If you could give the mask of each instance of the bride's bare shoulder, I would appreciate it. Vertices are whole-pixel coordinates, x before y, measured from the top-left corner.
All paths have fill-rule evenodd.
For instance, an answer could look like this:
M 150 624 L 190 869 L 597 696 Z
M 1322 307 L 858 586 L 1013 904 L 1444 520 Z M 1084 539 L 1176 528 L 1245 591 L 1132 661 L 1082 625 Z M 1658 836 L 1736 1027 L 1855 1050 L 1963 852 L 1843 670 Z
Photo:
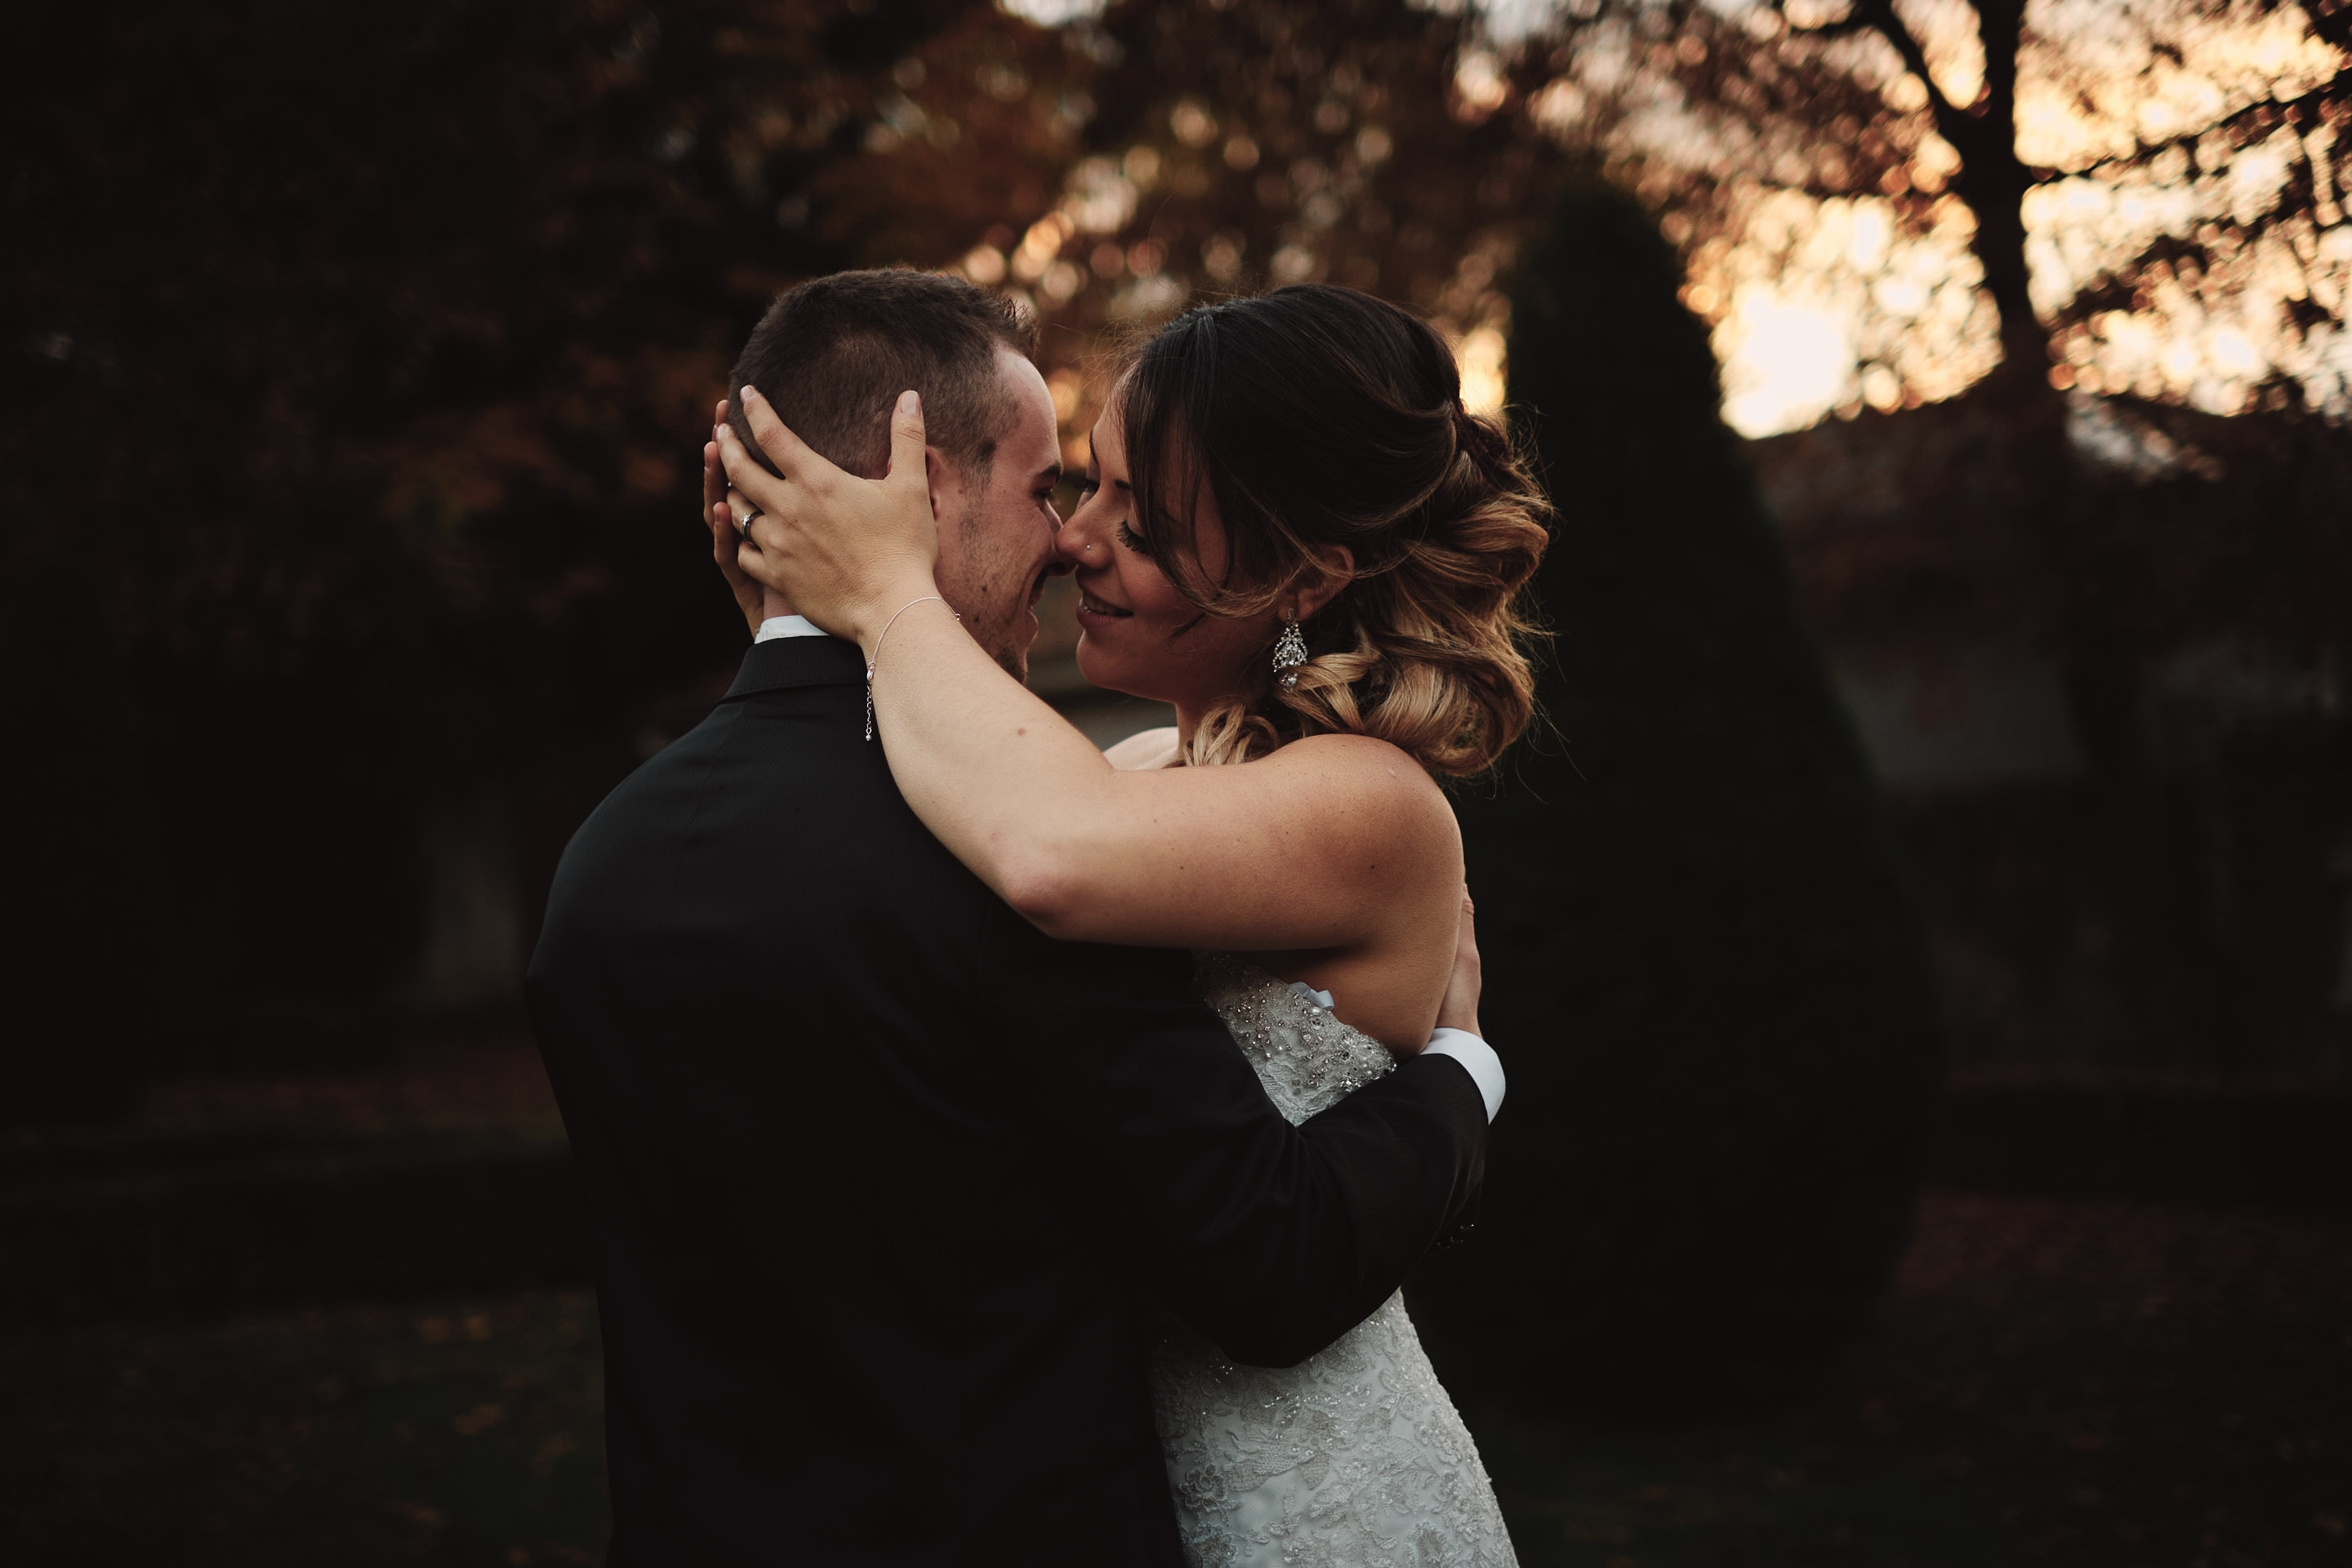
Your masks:
M 1178 750 L 1178 731 L 1173 725 L 1141 731 L 1106 749 L 1104 755 L 1115 769 L 1125 771 L 1149 771 L 1166 767 L 1176 760 Z
M 1312 773 L 1318 786 L 1349 803 L 1360 825 L 1373 833 L 1420 832 L 1450 843 L 1458 842 L 1458 829 L 1452 805 L 1438 784 L 1414 758 L 1391 742 L 1363 735 L 1328 733 L 1301 738 L 1271 753 L 1256 765 Z

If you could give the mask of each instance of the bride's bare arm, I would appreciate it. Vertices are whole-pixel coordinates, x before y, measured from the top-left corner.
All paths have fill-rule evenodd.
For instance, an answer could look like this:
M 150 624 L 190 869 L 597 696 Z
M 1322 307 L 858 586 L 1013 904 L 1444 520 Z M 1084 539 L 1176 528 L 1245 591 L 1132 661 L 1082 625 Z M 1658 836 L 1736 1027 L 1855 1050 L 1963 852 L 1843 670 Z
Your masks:
M 873 665 L 877 721 L 894 776 L 910 805 L 947 847 L 1040 929 L 1058 937 L 1147 945 L 1268 951 L 1360 948 L 1417 920 L 1431 902 L 1446 909 L 1462 878 L 1458 832 L 1444 795 L 1409 756 L 1383 742 L 1355 736 L 1310 737 L 1248 764 L 1123 773 L 1054 710 L 1001 670 L 932 595 L 936 542 L 930 531 L 919 413 L 895 417 L 892 476 L 877 483 L 846 476 L 785 431 L 755 392 L 743 396 L 754 432 L 785 477 L 771 477 L 725 428 L 719 437 L 729 479 L 762 513 L 741 563 L 821 626 L 856 639 Z

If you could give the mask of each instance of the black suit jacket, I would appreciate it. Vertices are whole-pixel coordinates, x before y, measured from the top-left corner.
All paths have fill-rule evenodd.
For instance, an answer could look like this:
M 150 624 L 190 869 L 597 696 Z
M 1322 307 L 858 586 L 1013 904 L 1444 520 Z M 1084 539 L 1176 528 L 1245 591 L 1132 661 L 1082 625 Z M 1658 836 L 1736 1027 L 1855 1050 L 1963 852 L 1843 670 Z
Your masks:
M 712 715 L 629 777 L 579 830 L 559 868 L 527 992 L 570 1135 L 594 1239 L 604 1336 L 614 1564 L 1178 1563 L 1181 1558 L 1142 1368 L 1146 1297 L 1156 1295 L 1243 1363 L 1287 1365 L 1318 1350 L 1380 1304 L 1424 1253 L 1466 1224 L 1481 1181 L 1486 1116 L 1470 1075 L 1447 1058 L 1416 1058 L 1297 1130 L 1277 1114 L 1223 1026 L 1192 998 L 1184 954 L 1046 941 L 943 850 L 901 801 L 878 745 L 863 740 L 862 668 L 854 647 L 827 638 L 758 644 Z

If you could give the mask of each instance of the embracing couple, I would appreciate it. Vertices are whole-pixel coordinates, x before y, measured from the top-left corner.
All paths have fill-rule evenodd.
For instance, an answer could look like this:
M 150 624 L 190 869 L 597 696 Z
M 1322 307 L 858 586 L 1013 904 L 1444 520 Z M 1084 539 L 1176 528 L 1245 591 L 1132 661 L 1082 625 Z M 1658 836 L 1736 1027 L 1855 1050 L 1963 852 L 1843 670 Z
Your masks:
M 1433 776 L 1480 771 L 1527 725 L 1532 682 L 1512 604 L 1543 551 L 1545 503 L 1496 425 L 1465 410 L 1449 349 L 1423 322 L 1364 294 L 1309 285 L 1191 310 L 1160 331 L 1118 374 L 1069 519 L 1053 507 L 1063 456 L 1027 318 L 962 279 L 897 269 L 821 278 L 781 297 L 747 343 L 705 458 L 706 521 L 756 640 L 711 716 L 640 768 L 587 820 L 562 859 L 529 980 L 531 1012 L 571 1136 L 593 1231 L 605 1356 L 614 1564 L 1497 1564 L 1515 1561 L 1486 1472 L 1396 1294 L 1416 1262 L 1471 1229 L 1503 1075 L 1475 1021 L 1479 978 L 1455 819 Z M 1080 589 L 1080 668 L 1095 685 L 1172 703 L 1180 722 L 1100 752 L 1022 685 L 1038 595 L 1063 572 Z

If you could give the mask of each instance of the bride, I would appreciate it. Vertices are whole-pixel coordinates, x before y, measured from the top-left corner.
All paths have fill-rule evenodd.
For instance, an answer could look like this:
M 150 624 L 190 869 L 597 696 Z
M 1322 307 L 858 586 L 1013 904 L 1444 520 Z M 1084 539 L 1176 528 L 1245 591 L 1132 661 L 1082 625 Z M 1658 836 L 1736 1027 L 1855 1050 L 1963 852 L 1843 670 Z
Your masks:
M 867 661 L 874 727 L 905 800 L 948 848 L 1034 924 L 1055 938 L 1202 950 L 1198 981 L 1286 1116 L 1299 1122 L 1430 1039 L 1466 926 L 1457 824 L 1433 775 L 1485 769 L 1529 721 L 1532 681 L 1515 601 L 1544 550 L 1546 504 L 1497 426 L 1465 409 L 1453 355 L 1429 326 L 1370 295 L 1304 284 L 1191 310 L 1153 337 L 1123 373 L 1092 436 L 1085 488 L 1055 545 L 1079 587 L 1079 668 L 1094 685 L 1171 703 L 1179 722 L 1099 752 L 964 635 L 931 582 L 938 543 L 927 495 L 919 407 L 902 400 L 888 478 L 875 483 L 846 476 L 785 430 L 753 387 L 739 393 L 776 478 L 722 426 L 717 453 L 734 491 L 711 514 L 715 531 L 756 510 L 738 564 L 818 626 L 857 641 Z M 1194 1564 L 1505 1564 L 1516 1560 L 1476 1449 L 1394 1296 L 1356 1329 L 1295 1368 L 1242 1367 L 1172 1321 L 1156 1330 L 1154 1403 L 1189 1558 Z

